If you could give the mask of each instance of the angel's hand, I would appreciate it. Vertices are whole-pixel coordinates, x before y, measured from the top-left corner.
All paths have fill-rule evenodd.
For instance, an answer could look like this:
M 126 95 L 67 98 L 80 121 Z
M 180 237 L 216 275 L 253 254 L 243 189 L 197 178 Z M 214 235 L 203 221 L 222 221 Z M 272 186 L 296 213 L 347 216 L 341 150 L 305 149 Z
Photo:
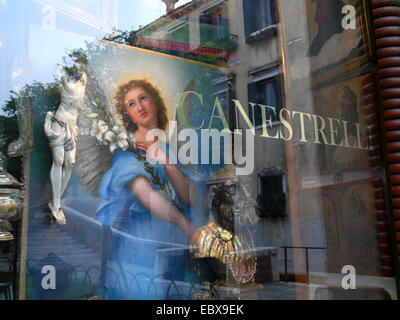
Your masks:
M 137 148 L 146 152 L 146 154 L 142 156 L 149 160 L 152 160 L 157 162 L 158 163 L 163 164 L 167 164 L 168 157 L 161 147 L 160 143 L 157 139 L 156 141 L 148 141 L 144 142 L 138 141 L 136 142 L 136 146 Z

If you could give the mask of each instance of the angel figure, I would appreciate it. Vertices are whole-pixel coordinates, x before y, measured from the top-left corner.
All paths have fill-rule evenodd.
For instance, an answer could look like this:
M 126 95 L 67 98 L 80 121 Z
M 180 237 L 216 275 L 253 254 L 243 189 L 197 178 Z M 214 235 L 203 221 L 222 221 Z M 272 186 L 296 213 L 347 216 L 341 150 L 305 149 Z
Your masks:
M 115 111 L 120 117 L 123 126 L 119 130 L 113 125 L 114 131 L 106 130 L 110 123 L 98 121 L 95 127 L 98 140 L 108 142 L 113 155 L 111 168 L 106 171 L 99 186 L 99 194 L 100 200 L 96 216 L 106 228 L 112 226 L 132 236 L 137 240 L 122 239 L 114 240 L 112 246 L 112 253 L 122 272 L 137 273 L 142 270 L 138 265 L 146 269 L 144 273 L 151 277 L 158 275 L 153 273 L 158 268 L 154 264 L 161 241 L 165 243 L 180 243 L 185 238 L 189 239 L 195 230 L 194 226 L 190 219 L 188 209 L 196 203 L 196 189 L 190 175 L 178 162 L 167 144 L 161 140 L 147 141 L 149 131 L 153 129 L 166 130 L 168 123 L 167 110 L 158 90 L 152 84 L 145 80 L 132 80 L 118 87 L 115 97 Z M 167 266 L 168 270 L 162 270 L 158 269 L 158 273 L 172 272 L 177 266 L 171 268 Z M 129 147 L 127 137 L 131 137 L 130 142 L 135 141 L 134 147 Z
M 176 164 L 172 164 L 169 158 L 168 146 L 160 141 L 146 141 L 146 136 L 151 129 L 157 129 L 166 130 L 168 123 L 165 105 L 157 89 L 145 80 L 133 80 L 117 88 L 116 103 L 117 111 L 122 115 L 125 128 L 128 132 L 133 134 L 138 152 L 145 158 L 155 160 L 158 164 L 155 168 L 158 172 L 161 179 L 170 181 L 180 203 L 187 206 L 191 205 L 195 199 L 195 189 L 192 182 Z M 140 207 L 150 213 L 179 227 L 189 239 L 194 230 L 192 223 L 176 208 L 172 205 L 156 190 L 157 186 L 151 184 L 152 177 L 144 169 L 143 163 L 131 151 L 118 148 L 114 153 L 112 168 L 104 176 L 100 188 L 100 197 L 102 201 L 102 207 L 98 214 L 99 219 L 112 223 L 116 215 L 127 205 L 123 202 L 135 200 L 135 209 Z M 153 143 L 157 144 L 157 148 L 152 148 L 155 152 L 146 152 Z M 109 206 L 114 206 L 111 211 Z

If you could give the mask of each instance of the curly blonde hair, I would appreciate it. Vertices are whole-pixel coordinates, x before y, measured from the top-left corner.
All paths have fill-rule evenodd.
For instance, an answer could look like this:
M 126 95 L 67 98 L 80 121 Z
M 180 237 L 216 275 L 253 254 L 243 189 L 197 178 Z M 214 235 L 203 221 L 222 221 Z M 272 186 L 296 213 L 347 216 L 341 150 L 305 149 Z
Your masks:
M 164 102 L 160 95 L 159 90 L 151 84 L 146 80 L 131 80 L 126 83 L 119 86 L 116 93 L 115 97 L 116 103 L 116 109 L 118 113 L 122 115 L 124 125 L 127 131 L 134 132 L 137 130 L 137 126 L 130 118 L 128 113 L 125 108 L 125 99 L 126 95 L 131 89 L 136 88 L 142 88 L 149 94 L 151 98 L 158 110 L 157 115 L 158 129 L 166 130 L 168 123 L 167 110 L 165 106 Z

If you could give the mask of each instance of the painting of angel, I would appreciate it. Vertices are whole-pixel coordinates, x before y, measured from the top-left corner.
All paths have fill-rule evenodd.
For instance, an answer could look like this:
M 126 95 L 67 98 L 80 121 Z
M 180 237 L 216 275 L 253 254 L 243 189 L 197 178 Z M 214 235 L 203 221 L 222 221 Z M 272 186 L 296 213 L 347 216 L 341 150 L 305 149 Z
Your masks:
M 155 160 L 164 164 L 153 168 L 158 171 L 161 180 L 169 180 L 172 184 L 173 189 L 181 204 L 190 205 L 195 199 L 195 188 L 190 178 L 185 175 L 178 165 L 170 163 L 166 144 L 160 141 L 146 141 L 146 137 L 150 129 L 158 128 L 162 130 L 168 126 L 164 103 L 157 90 L 148 82 L 144 80 L 132 80 L 118 88 L 116 98 L 118 112 L 122 115 L 124 127 L 135 141 L 137 152 L 145 158 Z M 184 215 L 175 208 L 158 192 L 154 190 L 150 182 L 152 178 L 143 168 L 143 163 L 134 152 L 125 150 L 128 146 L 127 142 L 116 150 L 115 149 L 112 167 L 105 175 L 100 186 L 101 207 L 98 213 L 98 218 L 107 224 L 111 224 L 115 219 L 115 215 L 119 212 L 131 201 L 130 209 L 135 207 L 134 211 L 146 214 L 153 214 L 161 219 L 177 225 L 184 233 L 189 238 L 193 231 L 193 225 Z M 151 144 L 158 144 L 153 152 L 147 152 Z M 141 234 L 145 230 L 139 229 L 137 233 Z
M 199 212 L 205 214 L 201 207 L 202 187 L 199 183 L 195 172 L 180 164 L 176 152 L 164 138 L 169 130 L 170 120 L 174 120 L 174 108 L 176 104 L 171 96 L 177 98 L 193 84 L 193 79 L 201 79 L 197 74 L 204 73 L 205 66 L 195 65 L 179 60 L 171 62 L 164 56 L 119 48 L 118 63 L 125 57 L 130 60 L 130 66 L 123 75 L 115 71 L 116 67 L 113 60 L 104 59 L 100 63 L 89 59 L 88 76 L 88 86 L 85 103 L 87 107 L 79 119 L 80 133 L 77 144 L 76 172 L 81 185 L 98 199 L 95 220 L 101 223 L 104 232 L 101 274 L 98 294 L 107 299 L 144 299 L 141 293 L 150 287 L 159 293 L 155 298 L 164 298 L 161 283 L 153 280 L 158 278 L 174 280 L 185 280 L 185 276 L 196 277 L 195 273 L 189 268 L 188 255 L 185 246 L 194 232 L 196 216 Z M 172 81 L 165 71 L 166 77 L 162 82 L 162 68 L 170 68 L 174 63 L 186 66 L 186 78 L 174 86 L 170 86 Z M 132 57 L 146 59 L 151 59 L 158 72 L 138 72 Z M 113 292 L 116 277 L 123 280 L 124 294 Z M 190 105 L 185 104 L 186 118 L 190 119 Z M 157 132 L 162 134 L 149 139 L 149 132 Z M 106 53 L 115 50 L 114 46 L 105 48 Z M 214 77 L 219 70 L 210 70 Z M 123 68 L 116 68 L 119 72 L 124 73 Z M 108 67 L 111 72 L 102 72 Z M 125 68 L 129 64 L 120 64 Z M 102 80 L 102 74 L 108 75 Z M 159 75 L 158 79 L 151 74 Z M 135 276 L 143 274 L 142 278 Z

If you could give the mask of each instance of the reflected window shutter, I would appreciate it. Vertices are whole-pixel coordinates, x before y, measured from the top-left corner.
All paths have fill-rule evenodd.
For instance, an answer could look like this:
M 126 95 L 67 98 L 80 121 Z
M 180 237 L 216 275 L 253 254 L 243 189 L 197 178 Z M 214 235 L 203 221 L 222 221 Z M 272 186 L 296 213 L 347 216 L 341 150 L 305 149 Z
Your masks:
M 270 2 L 271 13 L 272 21 L 270 21 L 270 24 L 277 24 L 279 21 L 278 13 L 277 9 L 277 5 L 276 0 L 269 0 Z
M 253 32 L 253 27 L 252 23 L 253 19 L 252 20 L 253 6 L 253 0 L 243 0 L 244 21 L 245 27 L 245 34 L 247 35 Z
M 253 109 L 250 104 L 250 102 L 258 104 L 256 90 L 256 83 L 254 82 L 248 84 L 248 98 L 249 118 L 252 123 L 253 123 Z M 257 112 L 258 108 L 256 107 L 254 107 L 255 115 L 254 114 L 255 124 L 257 124 L 257 120 L 258 116 Z
M 277 110 L 282 108 L 282 88 L 281 77 L 279 74 L 277 77 L 276 75 L 275 82 L 276 91 L 277 107 L 278 107 Z
M 228 23 L 228 19 L 224 18 L 222 18 L 223 35 L 223 37 L 228 37 L 229 31 Z
M 200 43 L 202 44 L 206 42 L 207 40 L 207 26 L 204 15 L 201 15 L 199 20 L 200 22 Z

